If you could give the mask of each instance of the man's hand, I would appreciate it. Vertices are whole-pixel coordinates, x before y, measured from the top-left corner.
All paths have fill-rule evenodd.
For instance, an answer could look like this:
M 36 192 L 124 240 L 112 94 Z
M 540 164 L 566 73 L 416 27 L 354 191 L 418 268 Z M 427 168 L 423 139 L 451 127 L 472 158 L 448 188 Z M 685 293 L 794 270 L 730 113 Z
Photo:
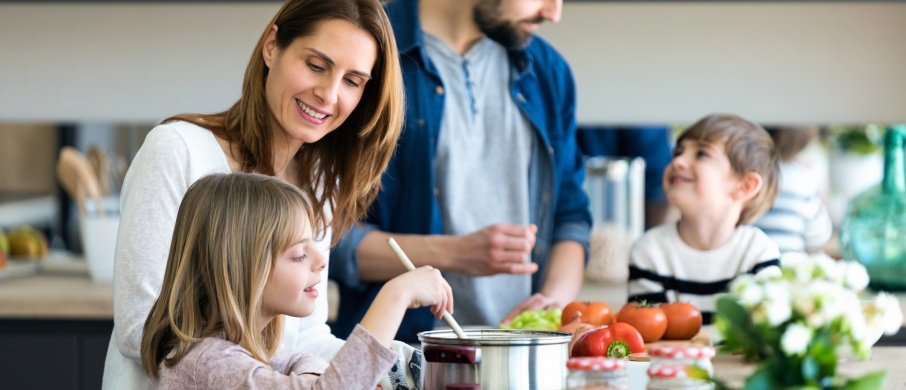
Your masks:
M 557 306 L 554 300 L 540 293 L 536 293 L 515 307 L 500 323 L 506 324 L 512 321 L 516 316 L 525 311 L 531 311 L 541 309 L 548 309 L 554 306 Z
M 494 224 L 472 233 L 456 237 L 455 246 L 449 249 L 455 260 L 451 266 L 455 271 L 473 276 L 487 276 L 501 273 L 514 274 L 531 274 L 538 270 L 538 265 L 527 260 L 535 244 L 537 227 L 534 225 Z

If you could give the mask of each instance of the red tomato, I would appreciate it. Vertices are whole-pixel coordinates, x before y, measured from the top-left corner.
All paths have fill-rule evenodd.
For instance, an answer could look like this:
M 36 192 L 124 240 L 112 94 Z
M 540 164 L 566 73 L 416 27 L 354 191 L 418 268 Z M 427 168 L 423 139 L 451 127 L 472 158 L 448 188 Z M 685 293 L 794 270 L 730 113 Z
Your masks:
M 596 326 L 609 325 L 614 322 L 612 313 L 608 305 L 600 302 L 582 302 L 577 301 L 569 303 L 563 310 L 561 317 L 561 324 L 567 324 L 573 321 L 575 316 L 580 316 L 583 322 Z
M 605 356 L 617 358 L 625 357 L 632 353 L 639 353 L 644 352 L 644 342 L 640 333 L 635 328 L 628 324 L 618 322 L 618 323 L 589 331 L 580 335 L 573 346 L 571 352 L 571 357 L 586 356 Z
M 617 316 L 617 321 L 628 323 L 637 329 L 641 334 L 646 343 L 654 342 L 662 338 L 667 328 L 667 320 L 665 312 L 660 307 L 652 307 L 644 304 L 640 305 L 635 302 L 629 302 L 620 311 Z
M 667 319 L 667 327 L 662 339 L 671 340 L 688 340 L 697 335 L 701 328 L 703 319 L 700 310 L 690 303 L 677 302 L 673 303 L 662 304 L 659 306 L 664 312 Z

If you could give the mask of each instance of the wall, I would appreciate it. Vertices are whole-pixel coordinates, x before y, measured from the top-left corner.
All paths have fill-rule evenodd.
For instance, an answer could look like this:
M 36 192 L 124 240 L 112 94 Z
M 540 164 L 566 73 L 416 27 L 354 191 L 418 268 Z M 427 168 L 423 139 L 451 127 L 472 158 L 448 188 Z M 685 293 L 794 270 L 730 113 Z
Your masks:
M 578 118 L 585 123 L 690 122 L 710 112 L 734 112 L 756 121 L 776 123 L 906 121 L 906 3 L 788 2 L 629 3 L 621 2 L 566 3 L 561 24 L 543 26 L 540 32 L 560 50 L 572 65 L 578 83 Z
M 619 123 L 687 122 L 713 111 L 732 111 L 762 122 L 847 122 L 906 121 L 906 4 L 895 2 L 871 3 L 829 2 L 759 3 L 737 2 L 570 2 L 565 4 L 562 23 L 544 26 L 539 32 L 553 42 L 572 64 L 578 84 L 580 122 L 586 124 Z M 280 3 L 96 3 L 71 4 L 43 3 L 0 3 L 0 121 L 157 121 L 178 112 L 210 112 L 225 109 L 238 97 L 244 66 L 262 30 L 278 8 Z

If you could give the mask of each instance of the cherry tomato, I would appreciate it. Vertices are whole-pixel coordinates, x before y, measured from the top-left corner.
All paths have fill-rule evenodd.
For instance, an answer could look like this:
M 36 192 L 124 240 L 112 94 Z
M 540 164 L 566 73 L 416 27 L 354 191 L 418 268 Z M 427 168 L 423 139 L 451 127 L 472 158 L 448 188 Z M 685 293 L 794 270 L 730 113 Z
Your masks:
M 643 340 L 640 332 L 630 325 L 625 323 L 618 322 L 614 324 L 591 330 L 580 335 L 572 347 L 571 352 L 571 357 L 586 356 L 605 356 L 617 358 L 625 357 L 632 353 L 643 353 L 645 349 Z
M 609 325 L 614 322 L 613 315 L 608 305 L 600 302 L 583 302 L 575 301 L 567 305 L 563 310 L 561 320 L 561 324 L 567 324 L 573 321 L 575 316 L 580 316 L 583 322 L 596 326 Z
M 646 343 L 654 342 L 662 338 L 667 328 L 667 320 L 665 312 L 660 307 L 653 307 L 646 304 L 639 304 L 635 302 L 629 302 L 620 311 L 617 316 L 617 321 L 628 323 L 637 329 Z
M 699 309 L 690 303 L 677 302 L 673 303 L 662 304 L 659 306 L 664 312 L 667 319 L 667 327 L 662 339 L 671 340 L 688 340 L 697 335 L 701 328 L 702 324 L 702 315 Z

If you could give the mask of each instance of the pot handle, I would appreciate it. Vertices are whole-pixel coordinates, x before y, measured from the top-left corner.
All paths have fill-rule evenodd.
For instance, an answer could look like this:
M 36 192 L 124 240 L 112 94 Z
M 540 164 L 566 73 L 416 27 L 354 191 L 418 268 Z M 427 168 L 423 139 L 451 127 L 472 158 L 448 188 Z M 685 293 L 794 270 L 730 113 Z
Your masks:
M 426 362 L 443 363 L 476 364 L 481 362 L 481 349 L 474 347 L 455 346 L 435 345 L 426 345 L 423 350 L 424 357 Z

